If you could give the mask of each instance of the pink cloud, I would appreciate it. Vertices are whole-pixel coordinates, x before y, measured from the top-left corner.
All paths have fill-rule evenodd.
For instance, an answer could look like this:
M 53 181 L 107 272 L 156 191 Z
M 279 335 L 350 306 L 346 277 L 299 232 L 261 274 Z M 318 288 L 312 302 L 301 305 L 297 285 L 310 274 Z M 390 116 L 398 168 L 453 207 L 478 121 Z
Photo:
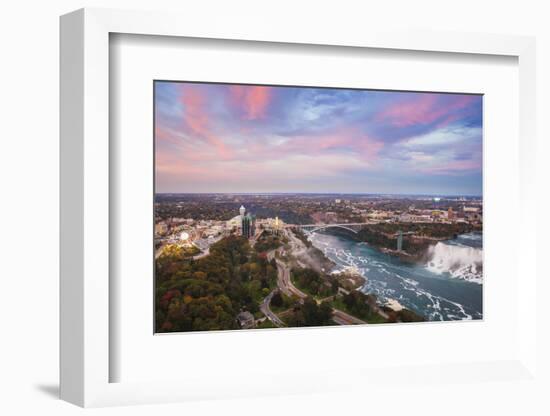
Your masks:
M 294 138 L 281 147 L 280 151 L 287 153 L 320 154 L 332 152 L 350 152 L 359 155 L 362 160 L 366 162 L 374 162 L 378 157 L 378 155 L 384 146 L 384 142 L 378 141 L 355 129 L 344 129 L 329 135 L 307 136 L 302 136 Z
M 327 134 L 291 137 L 286 140 L 258 140 L 257 137 L 250 138 L 241 146 L 236 146 L 232 159 L 224 159 L 215 153 L 207 143 L 181 139 L 173 130 L 158 129 L 158 134 L 164 138 L 164 142 L 156 147 L 156 168 L 158 189 L 162 191 L 168 189 L 208 190 L 217 189 L 218 184 L 229 189 L 238 189 L 245 183 L 256 186 L 259 181 L 267 180 L 272 187 L 281 186 L 281 190 L 293 185 L 297 176 L 303 181 L 317 182 L 322 178 L 330 178 L 336 175 L 345 175 L 352 171 L 371 168 L 376 161 L 385 143 L 376 140 L 355 129 L 351 128 Z M 178 145 L 172 145 L 174 139 Z
M 242 146 L 238 146 L 240 150 L 235 155 L 235 160 L 246 162 L 257 160 L 269 161 L 284 160 L 296 156 L 320 156 L 341 155 L 362 160 L 366 165 L 375 162 L 384 146 L 384 142 L 376 140 L 354 128 L 349 128 L 336 131 L 332 133 L 303 135 L 278 139 L 268 138 L 262 139 L 256 136 L 249 136 Z
M 238 174 L 244 177 L 267 171 L 267 165 L 285 167 L 293 176 L 300 168 L 306 171 L 323 166 L 325 171 L 342 172 L 352 169 L 369 168 L 373 166 L 384 146 L 383 142 L 372 138 L 355 128 L 343 129 L 329 133 L 304 135 L 278 139 L 270 137 L 263 138 L 255 135 L 245 134 L 240 137 L 241 142 L 225 142 L 226 147 L 232 149 L 231 157 L 223 158 L 219 152 L 212 151 L 212 142 L 196 140 L 195 135 L 211 138 L 207 115 L 203 117 L 201 96 L 187 95 L 185 111 L 190 110 L 186 117 L 192 117 L 191 123 L 186 123 L 189 132 L 179 132 L 157 124 L 156 129 L 157 146 L 156 151 L 156 164 L 159 177 L 166 181 L 177 178 L 195 181 L 232 181 Z
M 155 167 L 158 178 L 166 180 L 188 182 L 221 181 L 236 179 L 234 172 L 223 169 L 216 168 L 210 163 L 195 163 L 204 161 L 204 156 L 197 158 L 195 154 L 190 157 L 184 152 L 173 152 L 161 151 L 156 153 L 155 162 Z M 218 160 L 215 162 L 217 166 L 223 165 L 225 162 Z
M 466 107 L 473 102 L 474 96 L 458 96 L 447 103 L 442 103 L 438 100 L 438 96 L 434 94 L 424 94 L 413 100 L 394 103 L 377 114 L 375 120 L 379 122 L 388 122 L 398 127 L 407 127 L 422 124 L 430 124 L 439 120 L 438 127 L 444 126 L 459 118 L 454 112 Z
M 246 86 L 234 85 L 229 88 L 231 102 L 238 107 L 244 112 L 244 118 L 250 120 L 259 119 L 265 117 L 267 109 L 271 99 L 271 88 L 262 86 Z
M 157 174 L 176 178 L 183 181 L 212 180 L 219 180 L 221 178 L 218 172 L 214 172 L 206 166 L 195 165 L 182 163 L 178 164 L 170 163 L 163 163 L 161 162 L 156 165 Z
M 181 140 L 175 136 L 173 132 L 168 129 L 164 127 L 158 122 L 155 127 L 155 139 L 157 143 L 164 143 L 162 144 L 168 143 L 172 145 L 176 145 L 176 146 L 180 144 Z
M 420 172 L 428 174 L 438 174 L 447 175 L 460 174 L 464 172 L 472 171 L 481 170 L 481 160 L 471 159 L 473 160 L 457 160 L 446 162 L 443 164 L 435 165 L 420 169 Z
M 184 117 L 184 122 L 192 134 L 206 141 L 215 148 L 220 156 L 224 158 L 231 158 L 231 151 L 212 129 L 208 112 L 208 97 L 198 88 L 186 85 L 181 87 L 181 93 L 180 100 L 183 105 Z

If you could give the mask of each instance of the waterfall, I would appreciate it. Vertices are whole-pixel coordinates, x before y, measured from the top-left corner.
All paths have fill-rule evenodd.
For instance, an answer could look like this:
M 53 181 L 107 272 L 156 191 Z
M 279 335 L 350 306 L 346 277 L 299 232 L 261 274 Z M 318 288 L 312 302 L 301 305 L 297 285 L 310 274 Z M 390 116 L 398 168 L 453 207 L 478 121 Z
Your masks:
M 428 251 L 428 260 L 426 264 L 427 269 L 437 274 L 448 273 L 453 277 L 482 284 L 482 271 L 483 253 L 481 248 L 472 247 L 463 245 L 450 244 L 443 242 L 438 242 L 435 246 L 431 246 Z

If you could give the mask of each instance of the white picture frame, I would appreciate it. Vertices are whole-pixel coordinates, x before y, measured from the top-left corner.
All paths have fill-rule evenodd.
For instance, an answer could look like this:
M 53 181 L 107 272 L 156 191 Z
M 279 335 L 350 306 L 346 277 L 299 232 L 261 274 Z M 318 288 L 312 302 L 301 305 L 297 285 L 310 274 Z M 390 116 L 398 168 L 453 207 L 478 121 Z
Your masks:
M 178 401 L 206 398 L 333 391 L 349 387 L 341 383 L 343 373 L 359 383 L 369 383 L 369 378 L 360 372 L 343 369 L 331 379 L 305 387 L 303 382 L 309 375 L 290 381 L 275 375 L 267 387 L 244 381 L 231 385 L 223 391 L 208 380 L 195 377 L 187 382 L 162 381 L 141 383 L 110 382 L 110 365 L 117 357 L 110 348 L 110 269 L 109 249 L 110 203 L 109 111 L 109 35 L 115 33 L 143 35 L 272 42 L 284 44 L 329 45 L 336 47 L 374 48 L 460 54 L 502 55 L 516 57 L 519 63 L 519 115 L 520 213 L 518 240 L 518 264 L 528 270 L 518 288 L 518 314 L 517 355 L 505 361 L 461 364 L 442 362 L 436 369 L 439 374 L 449 372 L 455 377 L 467 379 L 472 374 L 521 380 L 536 377 L 536 322 L 528 311 L 536 307 L 536 288 L 535 251 L 529 249 L 528 242 L 535 241 L 536 218 L 528 213 L 536 198 L 534 186 L 535 166 L 535 40 L 529 37 L 460 33 L 402 32 L 355 28 L 329 34 L 321 27 L 312 26 L 306 33 L 296 27 L 282 27 L 275 23 L 244 20 L 237 25 L 222 18 L 209 25 L 190 17 L 175 14 L 99 9 L 83 9 L 61 17 L 61 314 L 60 358 L 61 362 L 61 398 L 82 407 Z M 406 372 L 413 379 L 426 380 L 433 367 L 420 365 L 403 371 L 398 368 L 372 371 L 369 377 L 403 377 Z M 272 391 L 272 385 L 282 386 L 276 391 Z

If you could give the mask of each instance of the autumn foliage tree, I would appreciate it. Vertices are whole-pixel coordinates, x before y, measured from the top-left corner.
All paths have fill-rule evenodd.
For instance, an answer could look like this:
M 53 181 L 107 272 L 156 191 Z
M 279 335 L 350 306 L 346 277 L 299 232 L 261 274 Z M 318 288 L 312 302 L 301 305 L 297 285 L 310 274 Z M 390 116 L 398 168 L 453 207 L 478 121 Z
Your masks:
M 251 250 L 247 239 L 237 236 L 230 236 L 219 241 L 211 246 L 209 255 L 197 260 L 190 259 L 182 252 L 174 249 L 162 254 L 156 261 L 156 310 L 155 319 L 157 332 L 169 332 L 238 329 L 235 317 L 243 309 L 255 314 L 259 309 L 259 302 L 266 292 L 275 285 L 277 273 L 274 265 Z

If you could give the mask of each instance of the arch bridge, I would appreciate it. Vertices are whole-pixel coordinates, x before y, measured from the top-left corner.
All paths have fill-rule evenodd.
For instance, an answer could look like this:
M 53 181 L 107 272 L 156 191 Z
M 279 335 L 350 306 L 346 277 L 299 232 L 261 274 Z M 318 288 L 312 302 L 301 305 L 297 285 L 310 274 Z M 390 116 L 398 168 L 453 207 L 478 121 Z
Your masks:
M 313 233 L 314 232 L 329 228 L 337 228 L 344 229 L 353 233 L 356 234 L 358 233 L 360 229 L 369 224 L 367 223 L 345 223 L 341 224 L 314 224 L 296 225 L 293 227 L 300 229 Z

